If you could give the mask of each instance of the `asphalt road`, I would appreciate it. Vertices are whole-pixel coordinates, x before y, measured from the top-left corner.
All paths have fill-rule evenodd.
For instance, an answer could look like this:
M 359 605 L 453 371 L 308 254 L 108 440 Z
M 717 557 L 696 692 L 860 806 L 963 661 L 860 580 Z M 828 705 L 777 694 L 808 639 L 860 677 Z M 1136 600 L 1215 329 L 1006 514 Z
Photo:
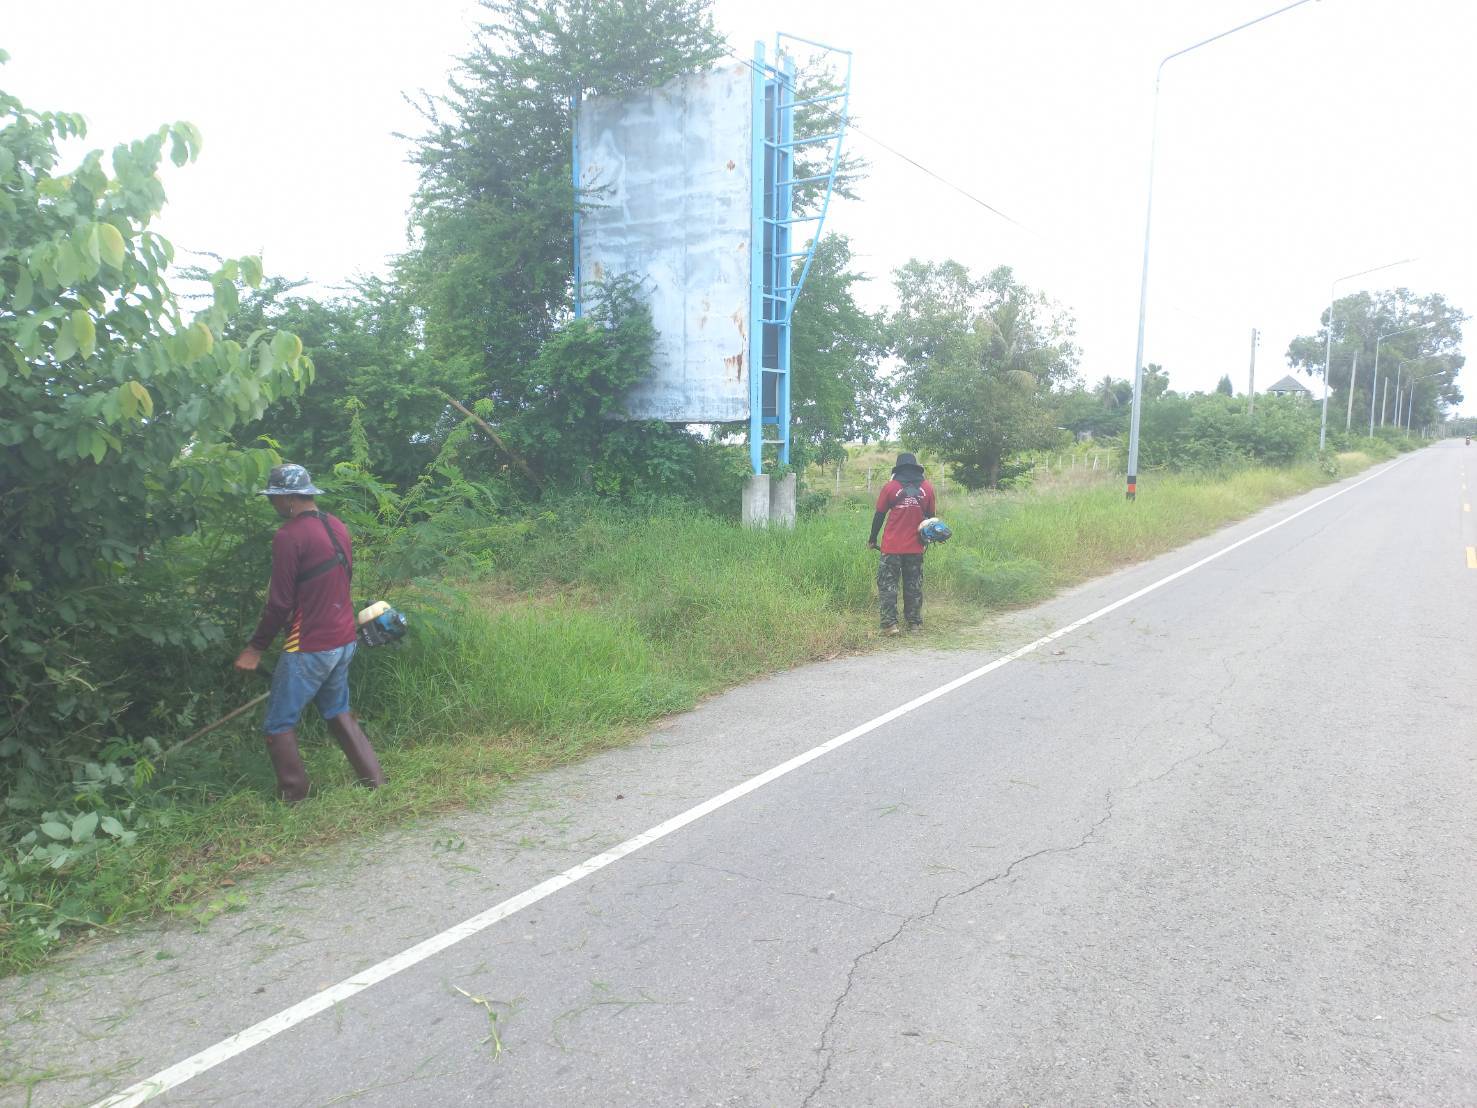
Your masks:
M 0 984 L 0 1062 L 57 1075 L 34 1088 L 35 1104 L 88 1104 L 205 1050 L 201 1070 L 151 1103 L 209 1105 L 610 1105 L 1477 1104 L 1477 593 L 1477 451 L 1452 442 L 1285 504 L 1171 555 L 1111 576 L 994 625 L 977 652 L 904 651 L 801 669 L 714 700 L 635 745 L 526 784 L 494 806 L 324 859 L 248 888 L 246 906 L 201 931 L 151 927 L 93 948 L 36 977 Z M 1183 575 L 810 761 L 368 987 L 230 1057 L 220 1041 L 892 708 L 1191 566 Z

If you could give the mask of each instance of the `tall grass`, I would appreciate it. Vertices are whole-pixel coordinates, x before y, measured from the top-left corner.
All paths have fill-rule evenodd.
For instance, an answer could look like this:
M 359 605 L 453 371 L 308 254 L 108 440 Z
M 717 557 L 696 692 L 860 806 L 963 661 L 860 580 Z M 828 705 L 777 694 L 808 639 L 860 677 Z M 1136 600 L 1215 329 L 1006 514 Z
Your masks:
M 860 490 L 788 531 L 745 531 L 730 522 L 674 509 L 638 514 L 587 501 L 557 505 L 543 524 L 478 531 L 491 542 L 492 575 L 434 593 L 392 598 L 411 611 L 416 631 L 405 648 L 364 652 L 353 680 L 356 702 L 392 783 L 374 795 L 355 788 L 343 760 L 312 723 L 303 730 L 315 796 L 290 810 L 273 801 L 271 771 L 251 727 L 210 737 L 169 764 L 152 796 L 147 828 L 132 847 L 113 846 L 28 881 L 23 904 L 0 898 L 0 973 L 33 965 L 66 927 L 103 926 L 161 909 L 208 915 L 231 906 L 220 893 L 222 879 L 321 844 L 415 816 L 484 799 L 503 782 L 622 740 L 648 722 L 757 675 L 876 644 L 875 553 L 865 547 L 873 506 Z M 1328 479 L 1309 466 L 1285 470 L 1249 470 L 1218 478 L 1152 477 L 1136 503 L 1125 504 L 1118 481 L 1026 493 L 953 495 L 940 506 L 956 537 L 928 555 L 925 615 L 938 642 L 1004 608 L 1033 601 L 1089 576 L 1148 557 Z M 1345 469 L 1366 463 L 1346 455 Z

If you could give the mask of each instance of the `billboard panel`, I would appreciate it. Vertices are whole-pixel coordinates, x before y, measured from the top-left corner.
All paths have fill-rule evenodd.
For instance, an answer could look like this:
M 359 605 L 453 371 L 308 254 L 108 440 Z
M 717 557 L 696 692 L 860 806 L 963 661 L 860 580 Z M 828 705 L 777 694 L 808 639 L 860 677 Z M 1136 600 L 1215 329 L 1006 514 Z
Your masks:
M 753 75 L 748 65 L 736 63 L 678 79 L 659 89 L 582 101 L 576 123 L 576 176 L 582 204 L 578 235 L 579 272 L 586 283 L 624 274 L 643 280 L 657 335 L 652 373 L 625 398 L 629 418 L 681 422 L 715 422 L 747 419 L 750 414 L 749 334 L 751 311 L 750 244 L 753 222 Z

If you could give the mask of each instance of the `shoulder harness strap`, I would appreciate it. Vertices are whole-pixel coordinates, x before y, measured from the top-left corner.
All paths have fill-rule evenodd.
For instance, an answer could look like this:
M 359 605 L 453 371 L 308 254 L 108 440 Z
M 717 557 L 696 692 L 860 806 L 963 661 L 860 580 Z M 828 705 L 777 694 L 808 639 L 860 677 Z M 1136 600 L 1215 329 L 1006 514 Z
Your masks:
M 342 547 L 324 513 L 316 511 L 302 513 L 302 515 L 315 517 L 321 522 L 335 551 L 334 557 L 307 569 L 296 577 L 295 582 L 299 584 L 320 576 L 338 566 L 342 566 L 349 580 L 352 581 L 352 567 Z

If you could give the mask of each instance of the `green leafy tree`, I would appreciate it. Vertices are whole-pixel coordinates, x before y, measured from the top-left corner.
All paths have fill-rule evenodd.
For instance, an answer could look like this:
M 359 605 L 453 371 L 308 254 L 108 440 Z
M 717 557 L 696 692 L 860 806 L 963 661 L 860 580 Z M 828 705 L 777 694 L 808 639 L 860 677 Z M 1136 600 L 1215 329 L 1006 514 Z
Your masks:
M 1096 385 L 1094 391 L 1103 408 L 1109 411 L 1116 410 L 1131 400 L 1132 386 L 1129 382 L 1113 378 L 1111 375 L 1106 375 Z
M 1154 468 L 1218 471 L 1254 463 L 1283 466 L 1311 457 L 1316 452 L 1318 410 L 1291 397 L 1269 397 L 1257 405 L 1254 417 L 1247 414 L 1243 403 L 1218 392 L 1180 396 L 1170 393 L 1143 405 L 1140 462 L 1145 469 Z
M 1090 390 L 1079 386 L 1055 394 L 1057 405 L 1055 425 L 1078 435 L 1088 433 L 1095 437 L 1110 437 L 1126 430 L 1132 387 L 1127 381 L 1106 376 Z
M 58 144 L 86 134 L 80 116 L 32 110 L 0 91 L 0 582 L 0 676 L 6 706 L 0 718 L 0 780 L 47 773 L 49 758 L 95 747 L 119 733 L 119 720 L 136 691 L 119 678 L 162 649 L 203 647 L 220 638 L 220 628 L 196 608 L 184 581 L 152 606 L 136 587 L 163 542 L 189 532 L 220 503 L 257 484 L 276 457 L 266 448 L 238 448 L 230 436 L 275 399 L 298 392 L 311 378 L 312 366 L 293 333 L 257 331 L 238 339 L 225 337 L 227 322 L 239 304 L 239 284 L 259 284 L 262 269 L 257 258 L 224 261 L 209 277 L 211 294 L 204 310 L 187 315 L 165 281 L 174 248 L 149 227 L 166 199 L 157 171 L 165 150 L 178 166 L 194 158 L 201 142 L 197 129 L 182 122 L 112 150 L 107 169 L 101 151 L 90 152 L 70 171 L 59 171 Z
M 1220 395 L 1229 397 L 1234 395 L 1234 387 L 1229 374 L 1222 376 L 1216 384 L 1215 392 Z
M 894 352 L 902 363 L 901 380 L 907 397 L 903 422 L 904 437 L 951 463 L 953 475 L 967 487 L 998 487 L 1005 459 L 1013 452 L 1049 444 L 1058 437 L 1053 386 L 1066 383 L 1074 373 L 1077 356 L 1071 319 L 1040 293 L 1018 282 L 1008 267 L 1000 267 L 977 280 L 958 262 L 927 263 L 913 260 L 895 272 L 898 305 L 888 324 Z
M 1376 342 L 1382 334 L 1390 336 L 1379 342 L 1380 377 L 1423 378 L 1416 385 L 1413 426 L 1429 426 L 1439 421 L 1444 411 L 1461 403 L 1464 396 L 1456 380 L 1466 358 L 1461 352 L 1462 325 L 1469 317 L 1439 293 L 1420 296 L 1405 288 L 1376 292 L 1360 291 L 1339 299 L 1333 306 L 1331 355 L 1328 348 L 1329 315 L 1324 311 L 1319 332 L 1293 339 L 1286 354 L 1289 366 L 1322 377 L 1327 358 L 1330 375 L 1330 411 L 1347 410 L 1351 373 L 1355 375 L 1353 411 L 1368 414 L 1373 383 Z M 1383 390 L 1383 384 L 1374 386 L 1377 398 Z
M 374 276 L 355 280 L 347 295 L 321 301 L 295 293 L 302 283 L 273 277 L 246 298 L 226 333 L 240 337 L 265 327 L 287 328 L 298 334 L 315 366 L 315 383 L 302 394 L 285 397 L 236 436 L 243 444 L 265 435 L 278 443 L 283 455 L 318 471 L 355 456 L 349 404 L 357 403 L 365 414 L 361 421 L 367 467 L 384 480 L 403 486 L 414 481 L 440 448 L 450 424 L 444 392 L 453 384 L 437 375 L 435 366 L 420 357 L 416 316 L 398 286 Z
M 793 113 L 793 128 L 796 135 L 821 135 L 836 131 L 841 122 L 841 101 L 835 98 L 845 91 L 841 79 L 833 69 L 823 64 L 803 64 L 796 73 L 794 98 L 797 105 Z M 792 204 L 797 213 L 813 214 L 820 211 L 827 187 L 826 181 L 818 179 L 831 171 L 835 150 L 829 143 L 809 143 L 794 148 L 794 177 L 799 183 L 793 187 Z M 871 166 L 854 148 L 852 144 L 843 142 L 833 185 L 833 195 L 854 200 L 859 198 L 858 187 Z M 847 122 L 852 125 L 857 121 L 853 115 Z
M 891 406 L 887 386 L 881 374 L 881 361 L 886 349 L 882 320 L 858 306 L 853 289 L 866 278 L 853 270 L 850 242 L 845 236 L 832 233 L 821 237 L 804 290 L 796 304 L 792 325 L 791 409 L 793 442 L 805 446 L 817 461 L 840 460 L 846 441 L 865 441 L 885 435 Z
M 421 176 L 412 213 L 415 247 L 401 259 L 397 275 L 424 314 L 425 354 L 450 381 L 460 398 L 490 397 L 504 422 L 545 403 L 549 359 L 537 366 L 541 349 L 569 318 L 572 265 L 571 99 L 654 86 L 680 74 L 710 65 L 727 51 L 712 23 L 709 0 L 629 0 L 615 5 L 578 0 L 482 0 L 490 19 L 480 29 L 475 50 L 464 58 L 447 95 L 424 103 L 428 131 L 418 140 L 414 157 Z

